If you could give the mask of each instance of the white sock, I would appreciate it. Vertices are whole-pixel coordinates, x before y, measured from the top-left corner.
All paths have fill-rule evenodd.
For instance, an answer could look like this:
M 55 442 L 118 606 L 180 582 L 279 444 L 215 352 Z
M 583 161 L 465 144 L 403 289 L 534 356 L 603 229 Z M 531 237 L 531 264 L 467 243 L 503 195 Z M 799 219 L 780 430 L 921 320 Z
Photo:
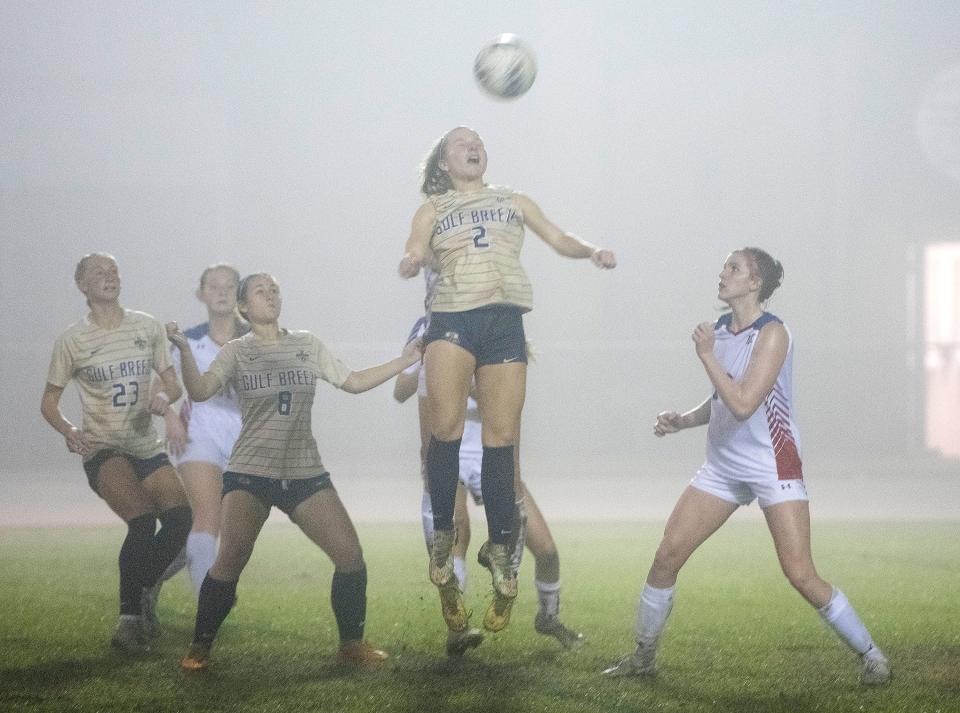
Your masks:
M 424 489 L 421 504 L 421 514 L 424 539 L 428 554 L 430 554 L 432 545 L 434 528 L 433 527 L 433 519 L 432 504 L 429 492 Z
M 867 629 L 846 597 L 840 590 L 834 587 L 832 598 L 828 604 L 817 610 L 822 618 L 836 633 L 841 639 L 857 653 L 862 655 L 875 648 L 871 637 Z
M 217 538 L 209 533 L 201 532 L 191 532 L 188 537 L 186 545 L 187 560 L 189 572 L 195 593 L 199 597 L 200 588 L 207 573 L 216 560 L 217 548 Z
M 548 616 L 557 616 L 559 612 L 560 592 L 560 581 L 552 582 L 545 582 L 535 579 L 535 585 L 538 595 L 538 613 Z
M 453 565 L 454 573 L 457 579 L 459 588 L 462 593 L 466 591 L 467 581 L 467 573 L 464 558 L 458 557 L 453 557 Z
M 638 645 L 643 646 L 655 646 L 664 628 L 672 607 L 675 587 L 661 589 L 645 584 L 641 594 L 635 625 L 635 638 Z

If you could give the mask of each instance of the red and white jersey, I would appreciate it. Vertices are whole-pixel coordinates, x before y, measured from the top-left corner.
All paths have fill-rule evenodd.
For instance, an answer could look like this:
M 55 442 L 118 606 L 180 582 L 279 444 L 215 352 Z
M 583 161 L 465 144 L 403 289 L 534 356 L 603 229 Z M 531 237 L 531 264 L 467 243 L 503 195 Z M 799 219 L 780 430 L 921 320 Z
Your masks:
M 715 391 L 712 400 L 707 442 L 705 467 L 719 474 L 739 480 L 771 480 L 802 479 L 799 433 L 793 417 L 792 378 L 793 341 L 788 328 L 788 347 L 784 362 L 770 393 L 753 414 L 745 421 L 738 421 Z M 716 323 L 714 353 L 730 377 L 738 382 L 743 379 L 761 328 L 769 322 L 783 322 L 772 314 L 764 312 L 753 324 L 737 333 L 731 331 L 732 314 L 723 315 Z

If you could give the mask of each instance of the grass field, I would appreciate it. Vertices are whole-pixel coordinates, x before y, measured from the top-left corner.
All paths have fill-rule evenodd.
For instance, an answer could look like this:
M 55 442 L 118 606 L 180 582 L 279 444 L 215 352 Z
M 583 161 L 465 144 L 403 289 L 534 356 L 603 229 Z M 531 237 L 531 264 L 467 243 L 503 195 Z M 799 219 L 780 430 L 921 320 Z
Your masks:
M 598 671 L 630 648 L 635 600 L 663 525 L 643 523 L 556 524 L 553 529 L 563 557 L 563 620 L 585 632 L 589 643 L 578 652 L 566 652 L 532 630 L 536 605 L 530 560 L 521 576 L 521 593 L 511 625 L 455 666 L 446 661 L 436 593 L 427 583 L 421 537 L 415 524 L 359 525 L 370 575 L 367 636 L 393 654 L 388 669 L 374 674 L 356 674 L 335 667 L 336 631 L 329 605 L 330 563 L 294 527 L 279 524 L 266 527 L 239 587 L 239 602 L 221 631 L 210 673 L 184 677 L 176 665 L 191 636 L 195 605 L 184 574 L 166 585 L 159 604 L 165 630 L 153 653 L 131 660 L 114 653 L 106 646 L 116 618 L 116 556 L 123 531 L 118 527 L 54 529 L 10 528 L 1 530 L 0 599 L 0 711 L 502 711 L 566 711 L 960 712 L 960 547 L 956 523 L 815 523 L 814 547 L 820 573 L 843 588 L 893 663 L 896 678 L 888 687 L 869 691 L 858 687 L 855 657 L 839 643 L 782 577 L 762 522 L 735 521 L 723 529 L 694 556 L 682 574 L 674 610 L 661 647 L 659 676 L 655 681 L 602 679 Z M 474 563 L 468 605 L 480 613 L 489 583 Z

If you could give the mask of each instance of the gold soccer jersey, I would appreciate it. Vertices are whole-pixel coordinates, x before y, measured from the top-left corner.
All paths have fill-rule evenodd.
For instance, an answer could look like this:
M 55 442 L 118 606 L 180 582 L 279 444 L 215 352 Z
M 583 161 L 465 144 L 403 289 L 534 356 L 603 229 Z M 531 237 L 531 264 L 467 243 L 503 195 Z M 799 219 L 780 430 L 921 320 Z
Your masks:
M 140 311 L 125 310 L 120 325 L 113 329 L 105 329 L 86 319 L 71 325 L 56 341 L 47 377 L 48 384 L 64 388 L 72 378 L 76 380 L 83 409 L 82 429 L 91 445 L 87 460 L 106 447 L 143 459 L 151 457 L 164 450 L 149 412 L 149 396 L 153 372 L 160 373 L 171 367 L 164 326 L 153 317 Z
M 298 479 L 325 473 L 311 429 L 311 414 L 317 380 L 321 379 L 339 388 L 352 371 L 331 353 L 315 336 L 308 332 L 284 330 L 276 343 L 265 343 L 251 332 L 224 345 L 210 367 L 209 373 L 214 374 L 222 386 L 232 383 L 239 397 L 242 419 L 242 427 L 229 462 L 228 470 L 238 473 L 282 479 Z
M 430 245 L 434 255 L 434 267 L 439 273 L 431 310 L 437 312 L 460 312 L 494 304 L 509 304 L 519 306 L 524 312 L 532 309 L 532 291 L 530 283 L 519 259 L 524 237 L 523 215 L 516 203 L 513 191 L 501 188 L 486 187 L 478 191 L 465 193 L 450 191 L 431 198 L 436 209 L 437 217 Z

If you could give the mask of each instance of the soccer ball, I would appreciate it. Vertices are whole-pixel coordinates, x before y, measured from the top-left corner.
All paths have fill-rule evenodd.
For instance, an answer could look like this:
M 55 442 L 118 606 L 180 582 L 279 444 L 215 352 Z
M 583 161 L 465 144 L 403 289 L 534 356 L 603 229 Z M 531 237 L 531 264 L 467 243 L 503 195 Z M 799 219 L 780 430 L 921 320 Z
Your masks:
M 499 98 L 514 99 L 528 91 L 534 82 L 537 70 L 536 61 L 532 51 L 513 34 L 502 34 L 480 50 L 476 57 L 474 65 L 474 76 L 481 87 L 487 92 Z

